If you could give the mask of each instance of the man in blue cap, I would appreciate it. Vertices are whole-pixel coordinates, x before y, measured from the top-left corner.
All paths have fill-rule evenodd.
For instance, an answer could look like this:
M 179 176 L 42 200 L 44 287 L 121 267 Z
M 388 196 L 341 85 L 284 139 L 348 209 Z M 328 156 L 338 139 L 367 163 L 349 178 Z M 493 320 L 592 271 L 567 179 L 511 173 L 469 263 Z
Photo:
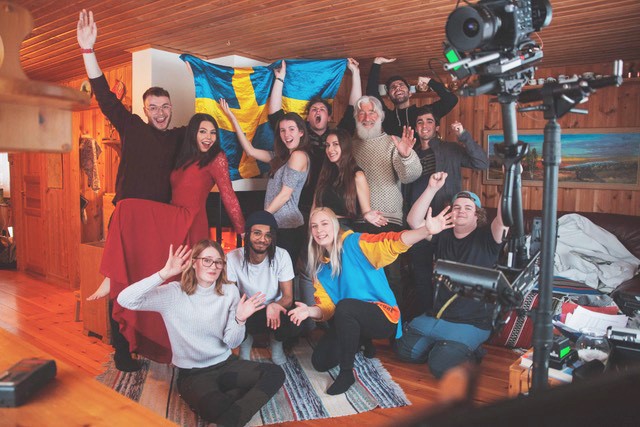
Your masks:
M 416 363 L 427 362 L 432 373 L 439 379 L 449 369 L 462 363 L 476 359 L 476 352 L 490 336 L 492 326 L 493 304 L 460 296 L 441 285 L 436 293 L 433 311 L 414 318 L 406 327 L 401 338 L 397 343 L 397 354 L 403 360 Z M 450 207 L 445 208 L 439 215 L 433 217 L 430 205 L 436 193 L 444 186 L 447 176 L 446 172 L 437 172 L 431 176 L 428 186 L 409 212 L 407 220 L 412 229 L 426 227 L 430 240 L 434 243 L 436 250 L 436 259 L 448 260 L 492 269 L 497 262 L 503 239 L 509 229 L 502 222 L 500 205 L 496 217 L 488 226 L 486 213 L 478 196 L 470 191 L 461 191 L 453 196 Z

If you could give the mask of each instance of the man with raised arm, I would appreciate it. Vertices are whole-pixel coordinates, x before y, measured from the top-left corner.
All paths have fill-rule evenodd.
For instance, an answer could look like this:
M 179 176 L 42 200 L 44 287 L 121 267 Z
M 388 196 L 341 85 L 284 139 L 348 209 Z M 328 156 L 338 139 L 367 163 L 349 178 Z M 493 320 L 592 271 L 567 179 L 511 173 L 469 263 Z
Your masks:
M 411 93 L 409 83 L 404 77 L 397 75 L 390 77 L 385 84 L 387 93 L 395 108 L 388 109 L 382 100 L 378 87 L 381 65 L 386 63 L 395 62 L 395 58 L 376 57 L 373 62 L 369 73 L 366 90 L 367 95 L 375 96 L 382 101 L 385 114 L 385 118 L 383 122 L 383 128 L 385 132 L 391 135 L 401 136 L 405 126 L 415 126 L 417 115 L 417 107 L 410 104 Z M 439 120 L 453 109 L 458 101 L 457 96 L 451 92 L 441 83 L 430 78 L 420 76 L 417 85 L 425 89 L 428 85 L 441 99 L 431 104 L 433 113 Z
M 458 142 L 446 142 L 439 136 L 440 120 L 434 113 L 431 104 L 417 108 L 416 131 L 419 141 L 414 148 L 420 160 L 422 171 L 421 176 L 415 181 L 408 185 L 408 190 L 405 194 L 407 211 L 414 204 L 425 190 L 432 175 L 437 172 L 445 172 L 449 175 L 445 184 L 435 195 L 431 205 L 432 211 L 441 212 L 455 194 L 461 191 L 462 181 L 462 167 L 477 170 L 488 169 L 489 161 L 487 154 L 460 122 L 454 122 L 451 126 L 457 137 Z M 422 314 L 433 306 L 432 264 L 434 250 L 432 244 L 427 241 L 422 241 L 411 248 L 409 252 L 411 259 L 413 278 L 416 294 L 415 306 L 417 314 Z
M 449 369 L 465 362 L 474 360 L 476 350 L 490 337 L 494 304 L 460 296 L 441 285 L 436 294 L 434 312 L 416 317 L 408 324 L 403 333 L 403 337 L 397 343 L 397 353 L 400 359 L 415 363 L 427 363 L 432 373 L 439 379 Z M 434 217 L 430 206 L 436 193 L 443 187 L 447 178 L 447 172 L 437 172 L 430 177 L 429 185 L 411 209 L 407 218 L 409 224 L 413 229 L 426 227 L 428 236 L 426 240 L 432 240 L 436 247 L 436 259 L 448 260 L 492 269 L 497 262 L 502 245 L 503 238 L 508 230 L 502 221 L 500 206 L 496 218 L 487 226 L 486 210 L 482 209 L 479 197 L 472 192 L 464 191 L 455 194 L 451 200 L 452 205 L 451 209 L 447 208 Z
M 172 112 L 172 106 L 168 91 L 158 87 L 149 88 L 143 95 L 144 111 L 147 120 L 147 124 L 138 115 L 132 114 L 109 88 L 108 83 L 98 63 L 94 49 L 97 37 L 97 26 L 92 12 L 83 9 L 80 13 L 77 28 L 77 38 L 87 74 L 101 110 L 118 131 L 122 145 L 122 151 L 116 179 L 116 194 L 113 200 L 114 204 L 126 198 L 137 198 L 166 203 L 171 201 L 170 175 L 175 163 L 175 159 L 184 138 L 186 127 L 169 129 Z M 129 353 L 129 344 L 119 331 L 119 325 L 111 319 L 112 343 L 115 350 L 114 360 L 117 368 L 123 371 L 134 371 L 140 369 Z

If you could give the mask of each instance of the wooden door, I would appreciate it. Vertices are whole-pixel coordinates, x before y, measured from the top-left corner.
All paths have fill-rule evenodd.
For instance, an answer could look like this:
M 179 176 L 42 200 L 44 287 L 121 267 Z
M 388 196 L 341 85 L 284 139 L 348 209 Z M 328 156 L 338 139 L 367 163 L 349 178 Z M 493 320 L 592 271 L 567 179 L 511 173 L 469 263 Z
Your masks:
M 42 176 L 43 176 L 41 155 L 37 154 L 16 155 L 19 171 L 20 199 L 16 208 L 16 212 L 22 212 L 21 220 L 16 222 L 15 235 L 17 246 L 22 252 L 23 265 L 19 265 L 20 269 L 44 276 L 46 272 L 46 252 L 45 225 L 43 211 L 43 198 L 44 193 Z

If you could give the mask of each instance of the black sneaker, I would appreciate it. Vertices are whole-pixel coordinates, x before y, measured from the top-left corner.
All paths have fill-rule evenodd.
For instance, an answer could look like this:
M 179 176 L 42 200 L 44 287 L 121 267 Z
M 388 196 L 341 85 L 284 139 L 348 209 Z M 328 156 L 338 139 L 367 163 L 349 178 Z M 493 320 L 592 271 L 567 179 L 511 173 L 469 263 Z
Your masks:
M 135 372 L 140 370 L 142 366 L 141 367 L 140 363 L 132 358 L 130 353 L 120 353 L 116 352 L 114 355 L 114 360 L 116 368 L 121 371 L 126 372 Z

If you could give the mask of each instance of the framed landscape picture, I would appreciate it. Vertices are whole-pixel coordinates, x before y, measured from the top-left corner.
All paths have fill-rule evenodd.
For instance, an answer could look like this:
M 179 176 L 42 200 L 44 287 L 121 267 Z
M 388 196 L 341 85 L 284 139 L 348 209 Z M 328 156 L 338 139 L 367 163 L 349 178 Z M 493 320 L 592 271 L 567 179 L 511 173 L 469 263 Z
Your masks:
M 583 188 L 640 189 L 640 128 L 594 128 L 592 129 L 563 129 L 561 137 L 561 162 L 559 170 L 559 187 Z M 544 137 L 543 130 L 518 130 L 518 139 L 529 144 L 529 152 L 522 162 L 523 169 L 522 180 L 523 185 L 542 185 L 544 170 L 542 160 L 543 153 L 542 149 Z M 483 176 L 483 184 L 499 184 L 503 182 L 502 164 L 495 152 L 495 145 L 504 141 L 503 130 L 484 131 L 484 147 L 489 156 L 490 166 Z

